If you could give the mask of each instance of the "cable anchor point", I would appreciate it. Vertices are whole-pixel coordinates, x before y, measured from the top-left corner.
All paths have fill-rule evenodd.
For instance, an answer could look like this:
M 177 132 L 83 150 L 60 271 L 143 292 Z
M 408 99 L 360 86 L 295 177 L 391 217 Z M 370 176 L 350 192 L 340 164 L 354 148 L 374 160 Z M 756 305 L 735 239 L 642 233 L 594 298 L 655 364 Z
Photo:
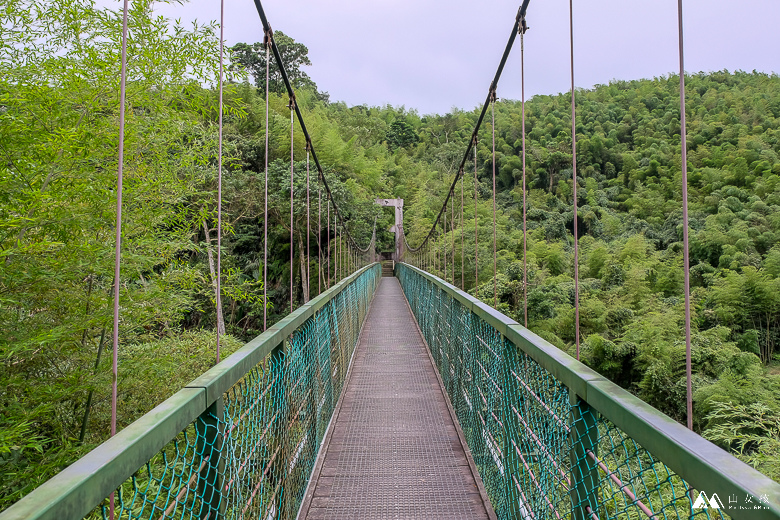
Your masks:
M 529 27 L 527 24 L 525 17 L 524 16 L 522 17 L 518 17 L 517 24 L 518 22 L 518 33 L 522 35 L 526 33 L 528 31 Z

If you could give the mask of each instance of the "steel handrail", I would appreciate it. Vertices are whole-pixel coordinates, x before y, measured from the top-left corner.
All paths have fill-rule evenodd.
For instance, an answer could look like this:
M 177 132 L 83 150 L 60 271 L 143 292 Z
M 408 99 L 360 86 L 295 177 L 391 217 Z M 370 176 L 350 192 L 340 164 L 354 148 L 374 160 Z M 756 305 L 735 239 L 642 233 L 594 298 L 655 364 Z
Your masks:
M 186 428 L 198 420 L 229 390 L 266 359 L 305 323 L 364 274 L 373 269 L 376 279 L 380 276 L 381 265 L 375 262 L 355 272 L 268 329 L 221 362 L 194 380 L 181 390 L 27 495 L 0 514 L 0 520 L 78 520 L 87 515 Z
M 443 280 L 408 264 L 402 263 L 396 265 L 397 273 L 414 312 L 416 297 L 424 304 L 423 297 L 409 293 L 410 289 L 404 278 L 411 274 L 422 278 L 428 284 L 439 291 L 438 299 L 431 297 L 429 303 L 447 298 L 461 306 L 475 318 L 490 326 L 494 331 L 545 370 L 568 389 L 570 402 L 579 401 L 610 422 L 627 436 L 670 469 L 693 489 L 709 494 L 716 493 L 725 504 L 726 497 L 738 496 L 743 503 L 746 496 L 765 497 L 759 509 L 729 509 L 726 513 L 734 518 L 777 520 L 780 516 L 780 484 L 774 481 L 607 379 L 500 312 Z M 451 327 L 445 316 L 448 311 L 441 302 L 438 308 L 424 307 L 425 314 L 431 318 L 422 317 L 421 321 L 443 319 L 443 327 Z M 596 455 L 586 449 L 582 451 L 585 457 L 596 461 L 596 466 L 603 465 Z M 570 435 L 575 428 L 571 423 L 564 431 Z M 628 502 L 639 503 L 635 497 Z M 613 480 L 615 475 L 606 475 Z M 427 337 L 429 344 L 433 338 Z

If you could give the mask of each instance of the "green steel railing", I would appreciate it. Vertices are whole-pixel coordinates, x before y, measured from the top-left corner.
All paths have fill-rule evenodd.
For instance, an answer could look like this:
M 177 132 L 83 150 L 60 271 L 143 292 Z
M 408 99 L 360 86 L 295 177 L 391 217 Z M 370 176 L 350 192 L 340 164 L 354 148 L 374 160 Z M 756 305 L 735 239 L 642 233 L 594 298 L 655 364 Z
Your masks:
M 114 519 L 186 518 L 191 519 L 294 519 L 300 505 L 322 440 L 341 392 L 364 318 L 381 277 L 381 266 L 375 263 L 360 270 L 285 318 L 131 425 L 0 514 L 0 520 L 42 519 L 62 520 L 110 517 L 109 495 L 114 492 Z
M 704 518 L 780 519 L 780 485 L 633 396 L 499 312 L 436 277 L 407 264 L 396 264 L 396 273 L 426 341 L 490 499 L 499 518 L 574 520 Z

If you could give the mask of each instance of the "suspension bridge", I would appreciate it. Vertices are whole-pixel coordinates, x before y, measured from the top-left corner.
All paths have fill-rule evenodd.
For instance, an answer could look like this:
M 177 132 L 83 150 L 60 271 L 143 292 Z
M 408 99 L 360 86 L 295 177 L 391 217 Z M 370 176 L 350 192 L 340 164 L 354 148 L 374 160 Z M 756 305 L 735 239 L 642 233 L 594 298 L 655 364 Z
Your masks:
M 517 36 L 523 41 L 528 0 L 523 1 L 472 137 L 433 226 L 420 245 L 410 246 L 404 233 L 400 201 L 379 202 L 396 208 L 396 249 L 383 265 L 376 250 L 376 230 L 365 248 L 350 233 L 325 179 L 260 1 L 255 1 L 265 30 L 266 64 L 272 52 L 290 95 L 291 135 L 296 115 L 307 142 L 306 205 L 310 210 L 309 156 L 317 168 L 317 236 L 333 237 L 335 249 L 316 247 L 328 270 L 317 274 L 327 290 L 296 308 L 291 293 L 291 313 L 148 413 L 2 513 L 0 519 L 161 518 L 234 519 L 436 519 L 477 518 L 574 520 L 704 518 L 780 519 L 780 485 L 658 411 L 579 362 L 563 352 L 468 292 L 456 275 L 456 253 L 456 229 L 463 226 L 464 179 L 482 121 L 495 104 L 498 81 Z M 576 142 L 573 138 L 574 234 L 576 238 Z M 690 324 L 686 223 L 686 321 Z M 682 95 L 682 150 L 685 154 L 685 101 Z M 120 260 L 121 214 L 118 210 L 117 256 Z M 327 205 L 323 230 L 321 197 L 324 193 Z M 572 94 L 572 133 L 575 137 L 575 100 Z M 495 230 L 495 159 L 492 192 Z M 680 80 L 684 82 L 681 31 Z M 118 206 L 121 211 L 121 150 Z M 290 266 L 292 270 L 294 239 L 290 238 Z M 688 369 L 690 375 L 690 333 L 688 329 Z M 311 254 L 307 229 L 306 255 Z M 686 163 L 683 155 L 683 193 Z

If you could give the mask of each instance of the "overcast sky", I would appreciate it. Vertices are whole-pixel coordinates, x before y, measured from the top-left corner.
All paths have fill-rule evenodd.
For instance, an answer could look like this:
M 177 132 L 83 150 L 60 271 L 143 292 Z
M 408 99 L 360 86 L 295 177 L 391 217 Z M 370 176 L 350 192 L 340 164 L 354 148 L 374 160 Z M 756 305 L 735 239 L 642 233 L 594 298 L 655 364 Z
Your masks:
M 521 0 L 266 0 L 262 3 L 272 27 L 307 45 L 313 66 L 305 69 L 321 90 L 329 92 L 332 101 L 345 101 L 348 105 L 401 105 L 424 114 L 447 112 L 453 107 L 469 110 L 482 104 L 508 38 Z M 574 0 L 575 77 L 577 87 L 589 87 L 615 79 L 651 78 L 678 70 L 677 0 Z M 780 72 L 780 29 L 780 0 L 684 0 L 686 72 L 733 70 Z M 526 17 L 530 28 L 526 36 L 526 95 L 562 93 L 570 89 L 568 0 L 531 0 Z M 227 43 L 262 41 L 262 27 L 252 0 L 225 0 L 225 36 Z M 162 5 L 157 10 L 162 14 L 187 20 L 211 21 L 219 18 L 219 0 L 192 0 L 185 5 Z M 498 97 L 520 99 L 520 47 L 518 38 L 498 88 Z

